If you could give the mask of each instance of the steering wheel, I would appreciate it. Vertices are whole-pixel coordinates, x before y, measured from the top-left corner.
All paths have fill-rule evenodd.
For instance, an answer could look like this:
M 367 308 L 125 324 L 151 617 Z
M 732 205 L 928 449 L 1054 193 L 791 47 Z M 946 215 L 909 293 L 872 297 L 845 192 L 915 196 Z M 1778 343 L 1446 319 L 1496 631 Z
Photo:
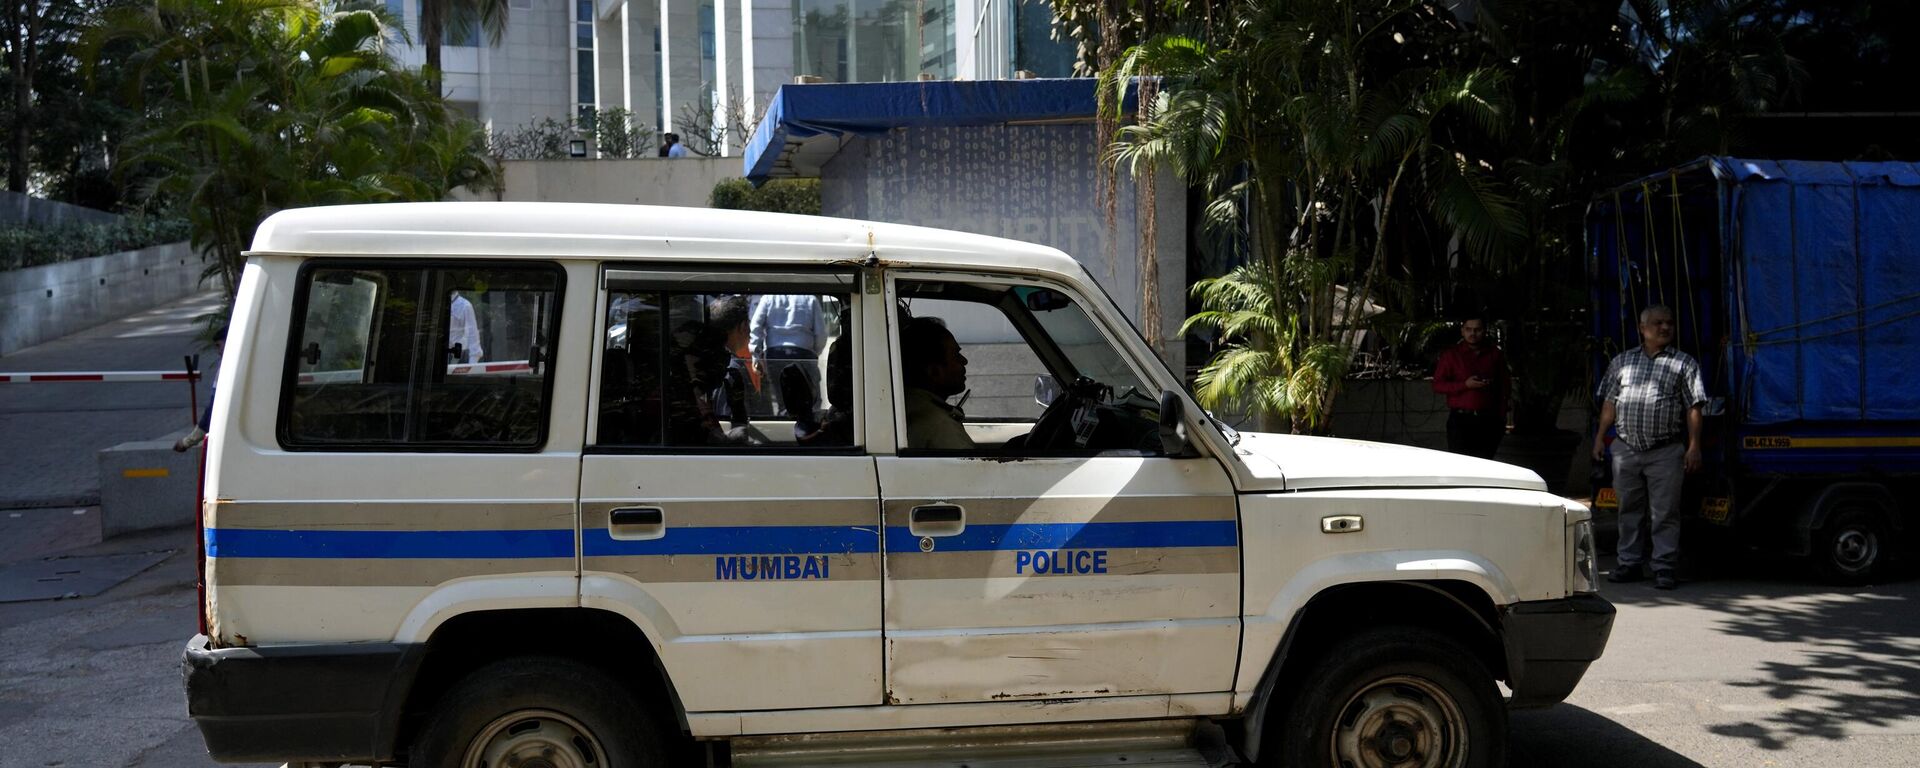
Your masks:
M 1047 407 L 1028 434 L 1024 443 L 1025 448 L 1038 450 L 1059 449 L 1073 446 L 1074 439 L 1073 416 L 1081 410 L 1100 402 L 1105 385 L 1087 377 L 1080 377 L 1071 384 Z

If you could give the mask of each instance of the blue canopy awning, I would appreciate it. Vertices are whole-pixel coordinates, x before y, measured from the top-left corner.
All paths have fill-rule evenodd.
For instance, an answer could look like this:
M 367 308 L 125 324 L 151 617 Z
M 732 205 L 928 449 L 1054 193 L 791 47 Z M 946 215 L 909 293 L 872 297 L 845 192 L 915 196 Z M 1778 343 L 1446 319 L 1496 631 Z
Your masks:
M 1091 78 L 1051 79 L 783 85 L 775 94 L 745 151 L 745 176 L 756 184 L 769 178 L 818 176 L 820 168 L 850 136 L 875 135 L 897 128 L 1082 122 L 1095 118 L 1097 81 Z M 1130 88 L 1122 110 L 1134 110 L 1134 91 Z

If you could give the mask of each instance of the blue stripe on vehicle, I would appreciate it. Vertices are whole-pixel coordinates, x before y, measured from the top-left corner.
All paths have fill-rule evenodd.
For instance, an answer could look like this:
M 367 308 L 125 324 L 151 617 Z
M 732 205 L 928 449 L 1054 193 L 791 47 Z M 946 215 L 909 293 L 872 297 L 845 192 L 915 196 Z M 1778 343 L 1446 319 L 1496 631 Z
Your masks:
M 508 559 L 573 557 L 573 531 L 566 529 L 516 530 L 395 531 L 279 530 L 215 528 L 205 531 L 208 557 L 240 558 L 383 559 Z M 972 525 L 956 536 L 936 537 L 936 552 L 1051 549 L 1229 547 L 1237 545 L 1237 524 L 1227 521 L 1207 521 Z M 615 541 L 605 529 L 586 530 L 583 545 L 586 556 L 837 554 L 871 554 L 880 551 L 878 537 L 872 528 L 837 526 L 670 527 L 665 537 L 647 541 Z M 917 554 L 919 538 L 902 525 L 887 529 L 887 548 L 894 553 Z
M 208 557 L 239 558 L 432 559 L 490 559 L 569 558 L 574 557 L 574 537 L 571 529 L 423 531 L 280 530 L 208 528 L 205 543 Z
M 874 528 L 838 526 L 751 526 L 715 527 L 669 527 L 664 538 L 643 541 L 615 540 L 605 528 L 585 531 L 584 550 L 587 556 L 827 554 L 870 554 L 879 552 L 878 534 Z
M 958 535 L 934 538 L 937 552 L 1049 549 L 1222 547 L 1236 546 L 1238 525 L 1230 520 L 1216 521 L 1176 521 L 1156 522 L 969 525 Z M 919 553 L 919 538 L 902 525 L 888 528 L 887 546 L 890 553 Z

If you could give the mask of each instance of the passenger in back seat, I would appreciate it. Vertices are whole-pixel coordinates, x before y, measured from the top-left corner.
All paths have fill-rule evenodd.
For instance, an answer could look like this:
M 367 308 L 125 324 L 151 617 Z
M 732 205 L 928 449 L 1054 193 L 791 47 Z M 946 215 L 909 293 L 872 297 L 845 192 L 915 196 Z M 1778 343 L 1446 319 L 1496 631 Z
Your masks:
M 669 445 L 735 445 L 753 442 L 749 421 L 746 396 L 748 388 L 746 366 L 733 351 L 744 346 L 748 332 L 748 302 L 745 296 L 729 295 L 711 299 L 707 305 L 707 322 L 687 324 L 674 334 L 676 353 L 668 371 Z

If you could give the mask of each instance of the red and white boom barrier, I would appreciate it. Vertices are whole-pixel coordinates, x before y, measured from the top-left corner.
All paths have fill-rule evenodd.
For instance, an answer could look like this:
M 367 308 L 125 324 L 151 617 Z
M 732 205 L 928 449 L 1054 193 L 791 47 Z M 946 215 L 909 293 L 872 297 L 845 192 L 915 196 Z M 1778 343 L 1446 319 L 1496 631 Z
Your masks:
M 84 382 L 142 382 L 165 381 L 197 381 L 202 375 L 195 371 L 113 371 L 109 372 L 24 372 L 0 373 L 0 383 Z

